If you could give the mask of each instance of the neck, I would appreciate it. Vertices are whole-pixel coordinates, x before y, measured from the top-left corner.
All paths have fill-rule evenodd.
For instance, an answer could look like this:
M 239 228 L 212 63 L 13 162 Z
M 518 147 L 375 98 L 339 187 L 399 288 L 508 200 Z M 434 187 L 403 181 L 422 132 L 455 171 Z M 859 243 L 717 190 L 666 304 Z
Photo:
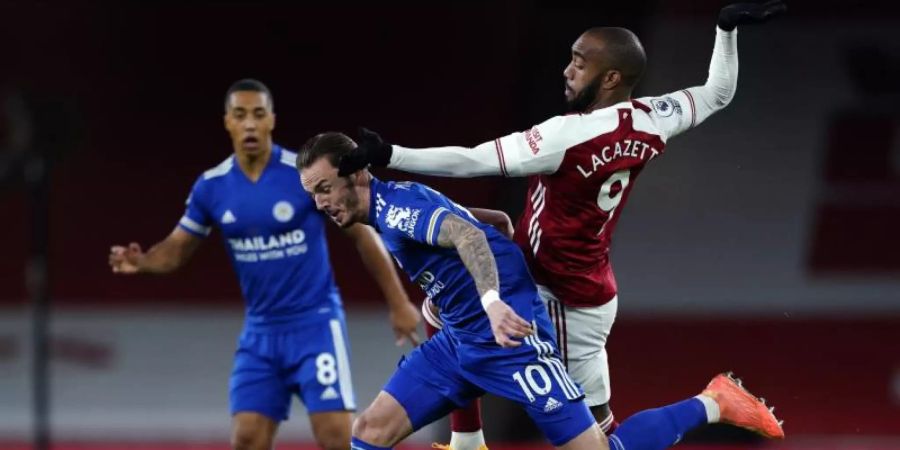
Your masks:
M 253 153 L 247 153 L 235 148 L 235 153 L 239 168 L 251 179 L 255 181 L 259 178 L 269 161 L 272 151 L 272 144 L 270 140 L 262 144 L 260 151 Z
M 630 100 L 632 94 L 631 90 L 620 89 L 618 90 L 602 91 L 595 101 L 588 107 L 587 111 L 589 112 L 607 107 Z

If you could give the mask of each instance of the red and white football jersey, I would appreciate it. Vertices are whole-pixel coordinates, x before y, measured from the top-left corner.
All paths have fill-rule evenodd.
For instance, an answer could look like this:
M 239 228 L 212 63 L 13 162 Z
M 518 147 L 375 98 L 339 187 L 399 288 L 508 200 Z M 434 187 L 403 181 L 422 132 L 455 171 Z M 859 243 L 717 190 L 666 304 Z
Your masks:
M 598 306 L 610 301 L 618 292 L 609 257 L 612 233 L 637 178 L 647 163 L 664 153 L 667 139 L 693 126 L 696 122 L 692 95 L 686 90 L 664 96 L 632 100 L 588 113 L 555 117 L 524 132 L 511 134 L 494 142 L 502 170 L 506 175 L 530 174 L 525 210 L 517 224 L 514 238 L 525 253 L 536 282 L 548 287 L 566 306 Z
M 624 102 L 588 113 L 553 117 L 525 132 L 515 133 L 471 148 L 452 146 L 413 149 L 394 145 L 389 167 L 428 175 L 462 177 L 491 175 L 528 176 L 530 185 L 524 213 L 517 226 L 515 238 L 528 256 L 533 273 L 538 282 L 548 287 L 565 304 L 571 306 L 593 306 L 605 304 L 616 295 L 617 290 L 609 259 L 609 251 L 612 233 L 637 177 L 649 161 L 662 154 L 668 139 L 700 123 L 729 104 L 736 90 L 738 71 L 736 30 L 727 32 L 718 28 L 706 84 L 658 97 L 650 97 Z

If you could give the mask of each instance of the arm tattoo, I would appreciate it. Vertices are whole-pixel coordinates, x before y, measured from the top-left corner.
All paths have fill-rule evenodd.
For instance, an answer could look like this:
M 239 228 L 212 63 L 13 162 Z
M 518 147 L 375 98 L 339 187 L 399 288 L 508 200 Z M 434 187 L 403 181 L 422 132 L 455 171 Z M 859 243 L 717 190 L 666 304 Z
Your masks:
M 471 223 L 451 213 L 442 222 L 437 240 L 440 247 L 455 248 L 459 254 L 462 261 L 474 280 L 478 291 L 481 296 L 489 290 L 499 290 L 499 279 L 496 262 L 485 234 Z

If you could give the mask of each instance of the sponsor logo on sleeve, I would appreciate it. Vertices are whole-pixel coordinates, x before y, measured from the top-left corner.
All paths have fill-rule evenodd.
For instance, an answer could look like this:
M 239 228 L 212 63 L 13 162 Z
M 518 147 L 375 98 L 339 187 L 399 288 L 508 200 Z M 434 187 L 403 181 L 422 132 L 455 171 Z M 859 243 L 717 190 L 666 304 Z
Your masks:
M 524 133 L 526 141 L 533 154 L 536 155 L 540 152 L 540 148 L 539 144 L 543 139 L 536 125 L 529 130 Z
M 673 113 L 680 115 L 683 113 L 682 108 L 679 102 L 671 97 L 664 97 L 651 100 L 651 104 L 655 112 L 661 117 L 670 117 Z

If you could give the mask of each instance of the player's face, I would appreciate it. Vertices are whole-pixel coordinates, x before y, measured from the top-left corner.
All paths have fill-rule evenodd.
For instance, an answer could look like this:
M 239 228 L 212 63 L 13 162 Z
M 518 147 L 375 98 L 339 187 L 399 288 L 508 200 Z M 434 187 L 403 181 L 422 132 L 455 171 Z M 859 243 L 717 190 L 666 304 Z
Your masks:
M 570 108 L 575 111 L 583 112 L 594 103 L 598 95 L 602 74 L 601 66 L 596 60 L 599 44 L 596 39 L 588 35 L 581 35 L 573 45 L 571 51 L 571 60 L 564 70 L 565 84 L 565 95 L 566 101 Z
M 352 181 L 359 174 L 353 174 L 348 177 L 339 177 L 337 168 L 333 166 L 327 158 L 320 158 L 307 168 L 301 169 L 301 182 L 304 188 L 314 199 L 317 209 L 321 210 L 339 226 L 345 228 L 357 223 L 364 217 L 366 212 L 361 210 L 359 196 Z
M 238 91 L 232 93 L 229 98 L 229 105 L 224 119 L 226 127 L 234 144 L 236 151 L 249 155 L 255 155 L 271 149 L 271 134 L 275 126 L 275 116 L 272 110 L 271 102 L 266 93 L 251 91 Z

